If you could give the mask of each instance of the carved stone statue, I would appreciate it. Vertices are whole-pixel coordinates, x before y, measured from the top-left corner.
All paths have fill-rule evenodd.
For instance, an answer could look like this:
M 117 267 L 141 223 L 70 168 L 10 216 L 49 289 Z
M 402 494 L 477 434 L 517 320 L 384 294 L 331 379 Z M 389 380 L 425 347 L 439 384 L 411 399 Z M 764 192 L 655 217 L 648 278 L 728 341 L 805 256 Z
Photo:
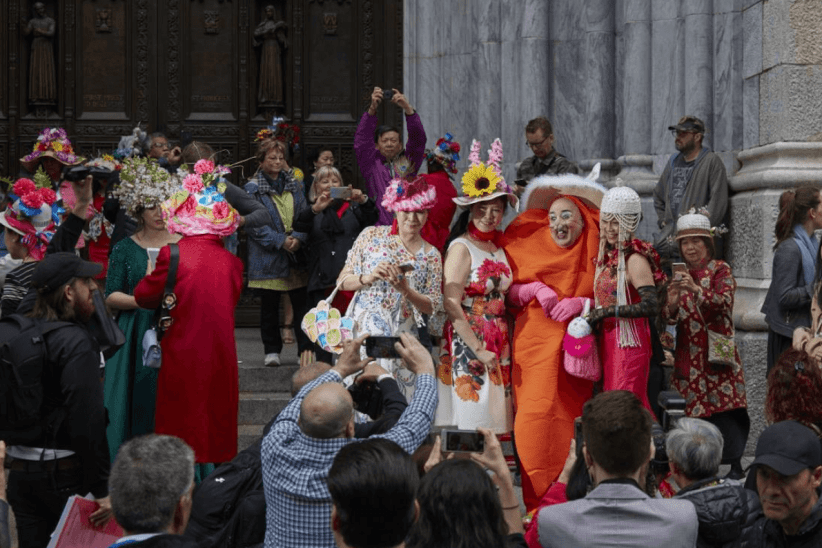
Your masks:
M 258 93 L 258 105 L 283 104 L 284 74 L 281 51 L 288 48 L 288 42 L 286 38 L 287 24 L 283 21 L 275 21 L 275 8 L 272 4 L 265 7 L 265 19 L 258 24 L 254 32 L 254 47 L 261 47 Z
M 56 25 L 55 20 L 47 15 L 44 3 L 36 2 L 33 7 L 35 16 L 24 26 L 23 33 L 27 36 L 33 34 L 29 68 L 29 102 L 37 104 L 54 104 L 56 100 L 56 76 L 53 46 L 53 41 Z

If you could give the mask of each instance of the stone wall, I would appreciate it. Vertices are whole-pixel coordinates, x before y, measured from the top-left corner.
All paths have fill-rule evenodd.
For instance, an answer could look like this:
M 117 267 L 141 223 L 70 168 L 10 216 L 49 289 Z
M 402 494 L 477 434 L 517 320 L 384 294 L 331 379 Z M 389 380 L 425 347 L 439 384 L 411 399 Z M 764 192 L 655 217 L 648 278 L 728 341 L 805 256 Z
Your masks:
M 748 382 L 753 427 L 750 439 L 755 440 L 762 427 L 767 327 L 759 310 L 770 282 L 774 224 L 779 193 L 804 181 L 822 185 L 822 22 L 822 0 L 463 0 L 447 3 L 430 0 L 405 1 L 405 92 L 419 111 L 431 141 L 448 130 L 467 147 L 474 137 L 486 144 L 500 136 L 506 152 L 504 175 L 512 181 L 515 162 L 529 155 L 522 130 L 529 119 L 545 114 L 553 123 L 557 149 L 588 169 L 601 161 L 606 185 L 617 175 L 644 196 L 644 220 L 638 235 L 651 240 L 656 229 L 655 214 L 649 196 L 674 148 L 668 128 L 683 114 L 694 114 L 709 126 L 704 143 L 722 156 L 731 180 L 731 210 L 728 258 L 738 282 L 734 317 Z

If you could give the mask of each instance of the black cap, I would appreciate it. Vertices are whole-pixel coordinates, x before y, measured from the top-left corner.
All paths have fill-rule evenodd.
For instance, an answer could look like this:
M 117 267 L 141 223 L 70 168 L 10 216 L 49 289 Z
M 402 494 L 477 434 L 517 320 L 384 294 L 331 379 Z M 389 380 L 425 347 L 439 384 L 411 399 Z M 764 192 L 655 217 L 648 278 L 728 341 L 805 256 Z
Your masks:
M 765 429 L 757 442 L 755 459 L 752 465 L 766 465 L 782 475 L 787 476 L 795 475 L 805 469 L 822 465 L 822 444 L 814 431 L 798 422 L 794 421 L 783 421 L 773 424 Z
M 697 133 L 705 133 L 705 125 L 702 120 L 694 116 L 684 116 L 678 120 L 677 125 L 669 126 L 668 130 L 687 131 L 693 131 Z
M 41 293 L 49 293 L 59 288 L 74 278 L 84 278 L 96 276 L 102 271 L 102 265 L 84 260 L 70 252 L 61 252 L 46 255 L 35 268 L 32 277 L 32 286 Z

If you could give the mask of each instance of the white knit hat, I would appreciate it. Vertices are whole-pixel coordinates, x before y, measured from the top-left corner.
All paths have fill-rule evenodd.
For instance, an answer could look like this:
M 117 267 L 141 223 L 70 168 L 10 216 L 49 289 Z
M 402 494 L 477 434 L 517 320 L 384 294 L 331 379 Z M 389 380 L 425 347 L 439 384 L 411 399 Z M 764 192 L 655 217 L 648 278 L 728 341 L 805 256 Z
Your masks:
M 605 214 L 626 215 L 640 214 L 642 210 L 640 198 L 636 191 L 628 187 L 623 186 L 617 186 L 608 190 L 603 199 L 600 208 L 601 213 Z M 618 185 L 621 181 L 617 180 Z
M 691 236 L 713 237 L 709 218 L 701 213 L 689 213 L 680 217 L 677 222 L 677 230 L 675 238 L 677 240 Z

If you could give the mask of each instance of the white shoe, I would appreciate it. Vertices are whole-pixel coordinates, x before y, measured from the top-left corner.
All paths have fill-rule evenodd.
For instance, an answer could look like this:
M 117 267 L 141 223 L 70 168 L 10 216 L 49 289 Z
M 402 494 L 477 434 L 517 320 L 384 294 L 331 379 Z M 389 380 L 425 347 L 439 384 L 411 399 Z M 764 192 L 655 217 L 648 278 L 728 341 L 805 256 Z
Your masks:
M 277 366 L 281 365 L 279 353 L 270 353 L 265 355 L 264 366 Z

